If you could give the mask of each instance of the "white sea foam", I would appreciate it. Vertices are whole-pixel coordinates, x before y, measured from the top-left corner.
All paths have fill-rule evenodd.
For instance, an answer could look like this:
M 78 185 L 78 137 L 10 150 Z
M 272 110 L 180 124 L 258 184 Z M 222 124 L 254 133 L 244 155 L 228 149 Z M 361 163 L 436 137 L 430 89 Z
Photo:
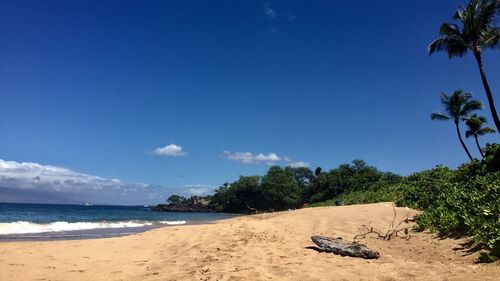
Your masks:
M 19 234 L 39 233 L 50 232 L 74 231 L 81 230 L 103 229 L 118 228 L 132 228 L 148 226 L 152 226 L 153 222 L 146 221 L 140 222 L 129 221 L 115 222 L 71 222 L 59 221 L 46 224 L 40 224 L 23 221 L 16 221 L 18 222 L 0 223 L 0 235 Z M 161 221 L 160 224 L 175 225 L 185 224 L 187 221 Z
M 172 225 L 179 225 L 186 224 L 186 221 L 160 221 L 159 223 L 163 224 Z

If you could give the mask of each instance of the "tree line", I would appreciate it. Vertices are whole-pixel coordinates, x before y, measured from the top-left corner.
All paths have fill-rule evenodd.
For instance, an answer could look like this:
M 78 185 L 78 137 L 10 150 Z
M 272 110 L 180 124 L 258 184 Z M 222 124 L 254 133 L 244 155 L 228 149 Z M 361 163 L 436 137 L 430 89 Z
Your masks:
M 319 167 L 313 171 L 309 168 L 303 167 L 298 168 L 273 166 L 262 176 L 241 176 L 236 182 L 222 184 L 210 199 L 210 207 L 217 211 L 235 213 L 251 213 L 263 211 L 275 211 L 299 208 L 305 205 L 330 199 L 347 192 L 363 190 L 377 190 L 383 186 L 401 181 L 402 177 L 393 173 L 379 171 L 376 167 L 367 165 L 363 160 L 355 160 L 350 164 L 345 164 L 325 172 Z

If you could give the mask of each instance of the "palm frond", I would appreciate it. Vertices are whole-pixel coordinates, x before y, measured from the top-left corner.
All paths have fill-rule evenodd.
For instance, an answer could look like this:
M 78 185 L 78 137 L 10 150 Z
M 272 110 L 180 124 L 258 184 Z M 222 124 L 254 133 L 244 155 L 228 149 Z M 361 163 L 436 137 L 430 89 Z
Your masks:
M 463 5 L 459 5 L 459 8 L 455 13 L 453 17 L 453 19 L 458 20 L 463 22 L 464 20 L 464 13 L 466 9 Z
M 480 101 L 476 100 L 469 100 L 471 101 L 467 101 L 463 106 L 460 112 L 461 117 L 462 116 L 466 116 L 470 114 L 472 112 L 477 110 L 481 110 L 483 107 L 482 103 Z
M 500 1 L 496 0 L 482 0 L 480 4 L 479 5 L 476 17 L 476 24 L 479 28 L 483 29 L 487 29 L 491 28 L 499 11 L 500 7 Z
M 434 40 L 428 47 L 428 51 L 430 55 L 438 51 L 444 51 L 448 53 L 449 58 L 458 57 L 462 57 L 470 50 L 476 53 L 481 51 L 482 48 L 500 48 L 500 33 L 499 28 L 495 26 L 496 20 L 500 14 L 500 0 L 471 0 L 466 7 L 462 6 L 456 11 L 453 18 L 461 25 L 448 23 L 442 24 L 439 32 L 440 37 Z
M 470 130 L 467 130 L 465 133 L 466 138 L 470 138 L 470 137 L 474 136 L 474 132 Z
M 484 126 L 487 122 L 486 118 L 482 116 L 478 116 L 477 114 L 473 114 L 470 116 L 462 118 L 464 119 L 469 131 L 466 132 L 466 137 L 474 136 L 481 136 L 489 133 L 493 133 L 496 131 L 495 130 L 486 126 Z M 467 135 L 468 133 L 470 135 L 468 136 Z
M 500 28 L 493 28 L 484 32 L 481 38 L 481 44 L 483 48 L 500 48 Z
M 461 34 L 458 25 L 449 23 L 445 23 L 441 25 L 439 33 L 443 36 L 460 38 L 461 36 Z
M 452 96 L 457 98 L 460 102 L 465 102 L 472 98 L 473 95 L 470 93 L 460 89 L 459 90 L 455 90 Z
M 482 123 L 487 123 L 487 119 L 485 117 L 481 116 L 477 116 L 477 114 L 474 114 L 474 117 Z
M 441 103 L 449 103 L 450 101 L 450 96 L 449 96 L 444 93 L 440 93 L 440 97 Z
M 448 53 L 449 58 L 458 57 L 463 57 L 467 52 L 468 48 L 466 44 L 465 45 L 462 39 L 447 36 L 443 36 L 430 43 L 428 47 L 428 51 L 429 55 L 431 55 L 436 52 L 440 51 L 444 51 Z
M 431 120 L 439 120 L 444 121 L 449 120 L 452 118 L 448 116 L 444 113 L 440 112 L 435 112 L 437 113 L 432 113 L 431 116 Z
M 462 118 L 463 121 L 473 122 L 482 123 L 480 124 L 487 123 L 487 119 L 486 118 L 482 116 L 478 116 L 477 114 L 473 114 L 469 116 L 467 116 Z
M 493 129 L 489 127 L 484 127 L 480 129 L 475 133 L 480 136 L 481 136 L 485 135 L 489 133 L 493 133 L 497 132 Z

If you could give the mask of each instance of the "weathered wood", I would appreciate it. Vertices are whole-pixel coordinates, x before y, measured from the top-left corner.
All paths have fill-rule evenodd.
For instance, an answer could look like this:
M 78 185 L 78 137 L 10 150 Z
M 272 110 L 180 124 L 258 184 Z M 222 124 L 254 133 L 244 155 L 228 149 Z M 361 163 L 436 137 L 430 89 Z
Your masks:
M 314 249 L 320 252 L 327 252 L 332 253 L 343 256 L 359 257 L 367 259 L 378 259 L 381 255 L 376 251 L 374 251 L 368 248 L 366 245 L 355 242 L 345 241 L 340 238 L 333 238 L 322 236 L 316 235 L 311 237 L 312 240 L 318 247 Z

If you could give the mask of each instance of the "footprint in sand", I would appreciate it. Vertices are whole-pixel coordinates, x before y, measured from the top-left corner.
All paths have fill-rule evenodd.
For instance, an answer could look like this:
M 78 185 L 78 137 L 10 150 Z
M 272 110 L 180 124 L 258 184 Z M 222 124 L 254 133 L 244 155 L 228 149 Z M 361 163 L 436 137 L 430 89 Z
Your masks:
M 134 261 L 135 265 L 138 266 L 143 266 L 150 261 L 146 260 L 140 260 L 138 261 Z

